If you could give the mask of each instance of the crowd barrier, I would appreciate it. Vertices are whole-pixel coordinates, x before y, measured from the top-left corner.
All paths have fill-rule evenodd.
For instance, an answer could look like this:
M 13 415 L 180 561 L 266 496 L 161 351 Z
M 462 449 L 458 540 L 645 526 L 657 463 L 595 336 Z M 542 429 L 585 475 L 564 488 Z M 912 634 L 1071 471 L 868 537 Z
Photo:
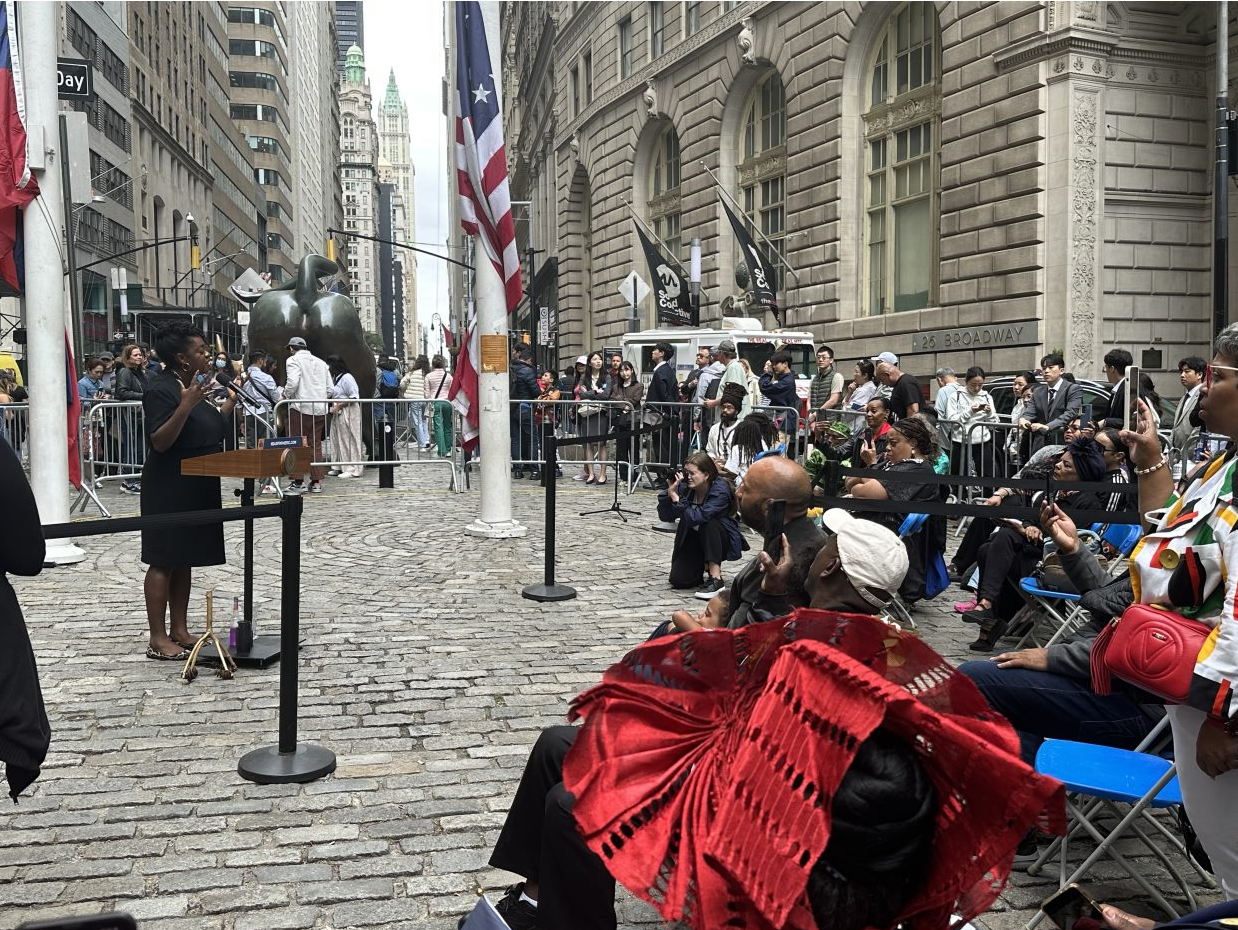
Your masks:
M 0 433 L 15 451 L 24 466 L 28 467 L 28 449 L 27 440 L 29 433 L 29 405 L 25 403 L 0 404 Z
M 395 398 L 315 399 L 280 400 L 274 407 L 274 422 L 281 435 L 304 435 L 313 430 L 322 439 L 311 465 L 352 470 L 354 475 L 366 466 L 379 466 L 379 488 L 394 488 L 394 466 L 447 466 L 450 470 L 450 490 L 459 491 L 464 489 L 457 417 L 448 401 Z M 422 444 L 416 417 L 428 419 L 433 427 L 429 433 L 434 439 L 428 446 Z M 343 404 L 338 414 L 328 412 L 336 404 Z

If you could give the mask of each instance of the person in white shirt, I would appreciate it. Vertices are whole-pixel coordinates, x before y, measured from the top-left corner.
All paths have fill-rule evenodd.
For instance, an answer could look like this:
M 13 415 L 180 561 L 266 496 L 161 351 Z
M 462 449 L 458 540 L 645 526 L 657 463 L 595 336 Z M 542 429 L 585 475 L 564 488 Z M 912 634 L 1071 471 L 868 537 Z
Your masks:
M 303 337 L 295 336 L 290 338 L 287 347 L 290 356 L 285 363 L 284 398 L 290 401 L 288 434 L 304 436 L 311 450 L 311 462 L 322 462 L 322 446 L 332 380 L 328 364 L 311 353 Z M 319 464 L 312 464 L 310 470 L 311 482 L 308 490 L 314 493 L 321 493 L 325 468 Z M 292 493 L 301 493 L 305 490 L 304 473 L 297 476 L 287 490 Z
M 361 414 L 358 402 L 359 388 L 345 361 L 339 356 L 332 355 L 326 360 L 333 379 L 330 410 L 331 416 L 331 459 L 338 464 L 327 473 L 344 478 L 361 477 L 363 466 L 359 464 L 363 456 L 361 437 Z
M 739 422 L 738 417 L 747 396 L 746 384 L 730 383 L 723 387 L 719 407 L 720 420 L 710 428 L 705 450 L 718 466 L 720 470 L 724 470 L 730 457 L 734 434 Z
M 1199 460 L 1200 427 L 1192 424 L 1191 420 L 1198 407 L 1207 364 L 1203 358 L 1193 356 L 1182 359 L 1179 363 L 1180 382 L 1185 393 L 1176 410 L 1172 426 L 1171 442 L 1176 477 L 1183 477 L 1189 472 L 1191 465 Z
M 426 378 L 430 372 L 429 361 L 425 355 L 420 355 L 401 380 L 400 385 L 401 396 L 406 400 L 424 401 L 426 397 Z M 416 433 L 417 441 L 423 452 L 431 449 L 427 412 L 424 403 L 407 404 L 410 423 Z
M 846 420 L 854 432 L 862 429 L 866 426 L 865 417 L 868 402 L 877 396 L 880 387 L 875 379 L 875 366 L 871 360 L 862 359 L 854 364 L 853 381 L 846 390 L 843 402 Z
M 1003 474 L 1004 456 L 997 454 L 993 442 L 993 430 L 981 424 L 998 423 L 999 419 L 993 399 L 984 388 L 986 374 L 981 367 L 972 367 L 966 371 L 964 388 L 952 391 L 946 416 L 950 443 L 951 473 L 960 476 L 968 475 L 986 477 Z

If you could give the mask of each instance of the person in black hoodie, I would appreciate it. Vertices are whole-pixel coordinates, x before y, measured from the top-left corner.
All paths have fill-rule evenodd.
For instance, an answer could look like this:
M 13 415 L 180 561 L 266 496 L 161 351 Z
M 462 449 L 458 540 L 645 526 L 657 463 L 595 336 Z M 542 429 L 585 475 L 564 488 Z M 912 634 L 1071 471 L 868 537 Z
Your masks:
M 511 438 L 511 454 L 514 478 L 523 478 L 527 469 L 530 478 L 539 478 L 540 470 L 534 461 L 538 458 L 538 438 L 535 433 L 532 401 L 537 399 L 542 392 L 532 365 L 532 349 L 527 346 L 521 346 L 514 351 L 512 359 L 510 400 L 515 402 L 510 405 Z
M 15 544 L 0 548 L 0 760 L 5 766 L 10 796 L 15 800 L 37 778 L 50 743 L 50 728 L 43 702 L 35 659 L 19 603 L 7 575 L 35 576 L 42 570 L 45 553 L 45 544 L 36 502 L 16 454 L 5 440 L 0 437 L 0 512 L 5 513 L 7 534 Z

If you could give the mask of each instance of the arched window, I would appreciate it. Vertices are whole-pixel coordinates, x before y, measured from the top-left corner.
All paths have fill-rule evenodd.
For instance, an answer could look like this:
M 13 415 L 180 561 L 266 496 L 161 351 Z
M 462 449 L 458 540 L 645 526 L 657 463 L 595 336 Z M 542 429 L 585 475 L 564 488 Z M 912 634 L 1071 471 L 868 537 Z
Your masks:
M 876 39 L 868 71 L 869 97 L 864 115 L 866 159 L 865 210 L 865 307 L 868 315 L 925 308 L 936 304 L 938 280 L 939 182 L 940 46 L 938 22 L 932 3 L 905 3 L 892 12 Z
M 739 199 L 745 213 L 755 221 L 760 232 L 773 243 L 779 252 L 786 252 L 781 245 L 786 233 L 785 215 L 786 165 L 786 103 L 783 85 L 777 71 L 771 71 L 758 81 L 749 96 L 740 122 L 742 159 L 737 168 Z M 781 260 L 760 236 L 753 237 L 777 271 L 778 287 L 782 291 L 783 268 Z
M 679 141 L 674 127 L 668 124 L 659 134 L 651 166 L 648 188 L 650 195 L 646 205 L 649 221 L 655 233 L 666 245 L 672 256 L 682 259 L 681 230 L 680 161 Z

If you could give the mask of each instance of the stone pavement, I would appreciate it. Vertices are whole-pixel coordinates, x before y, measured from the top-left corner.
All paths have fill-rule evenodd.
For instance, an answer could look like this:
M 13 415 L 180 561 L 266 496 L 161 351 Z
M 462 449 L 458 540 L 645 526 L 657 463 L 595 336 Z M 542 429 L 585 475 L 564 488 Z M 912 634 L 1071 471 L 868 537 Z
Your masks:
M 520 598 L 520 587 L 541 578 L 543 493 L 531 480 L 515 483 L 514 514 L 531 528 L 525 540 L 490 541 L 465 536 L 459 528 L 476 514 L 477 492 L 448 494 L 444 468 L 402 468 L 394 491 L 378 491 L 372 470 L 362 480 L 329 480 L 327 494 L 306 496 L 303 557 L 300 739 L 335 750 L 340 763 L 335 775 L 308 785 L 259 786 L 238 778 L 235 764 L 246 751 L 275 742 L 278 673 L 242 670 L 230 683 L 205 674 L 188 686 L 178 681 L 179 664 L 147 661 L 138 539 L 131 535 L 81 539 L 88 561 L 15 582 L 37 652 L 54 738 L 44 774 L 18 807 L 0 806 L 0 930 L 28 920 L 111 910 L 130 911 L 144 930 L 280 930 L 298 928 L 454 928 L 477 886 L 498 890 L 513 879 L 485 865 L 529 748 L 540 728 L 563 721 L 567 702 L 675 608 L 701 604 L 666 588 L 664 580 L 672 538 L 649 530 L 655 503 L 647 491 L 629 499 L 643 514 L 625 525 L 613 514 L 582 518 L 576 512 L 610 505 L 610 491 L 565 479 L 559 483 L 559 578 L 580 592 L 575 601 L 543 606 Z M 257 524 L 258 632 L 275 633 L 280 537 L 274 520 Z M 230 565 L 197 572 L 191 614 L 200 630 L 204 590 L 214 587 L 226 612 L 241 589 L 240 524 L 227 525 Z M 954 591 L 917 615 L 925 639 L 952 660 L 964 660 L 974 631 L 946 614 Z M 1021 927 L 1052 883 L 1017 873 L 997 908 L 982 920 L 990 930 Z M 1142 913 L 1154 913 L 1116 868 L 1102 865 L 1096 874 L 1117 884 L 1107 893 Z M 652 909 L 620 891 L 621 927 L 657 926 Z M 106 492 L 117 516 L 136 513 L 137 500 Z M 1149 878 L 1168 894 L 1172 886 L 1159 865 L 1144 856 Z

